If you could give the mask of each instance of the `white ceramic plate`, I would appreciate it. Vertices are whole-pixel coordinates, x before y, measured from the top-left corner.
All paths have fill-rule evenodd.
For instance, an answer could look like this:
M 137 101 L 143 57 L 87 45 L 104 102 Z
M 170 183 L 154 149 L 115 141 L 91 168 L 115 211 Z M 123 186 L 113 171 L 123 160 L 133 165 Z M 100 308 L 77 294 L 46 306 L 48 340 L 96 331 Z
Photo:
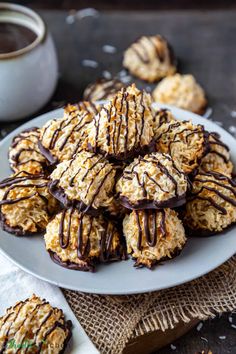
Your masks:
M 18 238 L 0 230 L 0 250 L 11 260 L 17 265 L 24 270 L 39 278 L 61 287 L 85 292 L 103 294 L 129 294 L 140 293 L 158 290 L 175 286 L 190 281 L 203 275 L 209 272 L 220 265 L 232 256 L 236 251 L 236 228 L 232 228 L 214 237 L 202 238 L 193 238 L 189 239 L 182 253 L 174 259 L 166 262 L 162 265 L 158 266 L 152 271 L 144 268 L 140 269 L 134 269 L 132 260 L 114 263 L 107 265 L 100 265 L 95 273 L 84 272 L 65 269 L 53 263 L 45 249 L 43 238 L 39 236 Z M 0 175 L 0 180 L 8 176 L 11 172 L 9 167 L 7 155 L 9 146 L 13 137 L 24 129 L 35 126 L 41 126 L 50 119 L 54 118 L 58 118 L 62 116 L 62 108 L 43 115 L 23 125 L 5 138 L 0 144 L 0 158 L 1 162 Z M 199 123 L 205 125 L 206 129 L 210 131 L 216 131 L 221 135 L 222 139 L 231 149 L 231 157 L 236 166 L 236 141 L 231 135 L 214 123 L 199 116 L 186 111 L 171 107 L 173 114 L 180 120 L 192 119 L 193 123 Z

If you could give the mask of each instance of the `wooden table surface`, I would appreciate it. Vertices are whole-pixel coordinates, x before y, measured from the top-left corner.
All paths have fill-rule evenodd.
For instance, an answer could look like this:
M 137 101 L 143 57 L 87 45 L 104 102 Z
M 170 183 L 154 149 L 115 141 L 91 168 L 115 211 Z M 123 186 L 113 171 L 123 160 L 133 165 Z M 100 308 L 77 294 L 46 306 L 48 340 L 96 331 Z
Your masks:
M 60 77 L 57 89 L 52 99 L 39 113 L 45 112 L 63 104 L 67 101 L 73 102 L 79 100 L 86 85 L 92 81 L 102 76 L 102 71 L 107 70 L 113 75 L 117 74 L 122 68 L 122 54 L 124 49 L 140 35 L 160 33 L 167 37 L 172 44 L 179 60 L 179 70 L 184 73 L 193 73 L 206 90 L 210 106 L 214 111 L 210 118 L 220 123 L 227 129 L 236 135 L 236 42 L 236 11 L 201 11 L 138 12 L 112 12 L 100 13 L 99 18 L 88 18 L 68 24 L 68 11 L 46 10 L 40 12 L 53 35 L 58 52 L 60 71 Z M 175 347 L 170 347 L 160 350 L 157 354 L 168 354 L 172 353 L 191 354 L 204 349 L 211 348 L 214 354 L 236 354 L 236 331 L 229 319 L 229 314 L 225 314 L 205 323 L 200 331 L 194 329 L 173 344 Z M 0 139 L 23 122 L 7 123 L 0 122 Z M 99 65 L 95 69 L 82 66 L 82 59 L 89 59 L 96 60 Z M 104 53 L 102 48 L 105 43 L 117 47 L 117 54 Z M 231 320 L 236 326 L 236 314 Z M 151 86 L 139 83 L 140 87 Z

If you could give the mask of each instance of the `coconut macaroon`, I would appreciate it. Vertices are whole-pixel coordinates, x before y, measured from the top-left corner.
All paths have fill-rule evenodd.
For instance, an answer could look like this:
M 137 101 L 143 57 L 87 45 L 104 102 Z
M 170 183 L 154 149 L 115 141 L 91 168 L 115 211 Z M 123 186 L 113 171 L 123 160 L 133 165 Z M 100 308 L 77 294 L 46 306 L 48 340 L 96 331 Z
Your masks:
M 22 353 L 63 354 L 72 335 L 71 329 L 72 325 L 71 321 L 66 321 L 62 310 L 51 306 L 49 302 L 33 294 L 31 297 L 23 301 L 19 301 L 13 306 L 7 309 L 5 314 L 0 319 L 0 352 L 8 354 L 17 353 Z
M 112 220 L 113 219 L 117 220 L 123 218 L 126 213 L 128 212 L 126 208 L 121 204 L 120 200 L 115 197 L 114 197 L 111 203 L 107 206 L 106 211 L 110 216 Z
M 95 211 L 98 209 L 108 207 L 113 201 L 113 190 L 115 183 L 116 168 L 111 164 L 101 155 L 85 151 L 82 151 L 75 155 L 73 159 L 59 163 L 50 176 L 51 181 L 49 185 L 50 192 L 67 207 L 74 205 L 81 210 L 90 211 Z
M 153 98 L 155 102 L 166 104 L 170 104 L 180 108 L 194 112 L 194 113 L 203 114 L 206 108 L 207 102 L 204 91 L 200 85 L 198 84 L 193 76 L 188 74 L 188 75 L 175 74 L 162 80 L 153 91 Z
M 142 157 L 140 156 L 133 161 L 129 166 L 125 168 L 121 177 L 116 184 L 116 189 L 122 205 L 130 209 L 144 209 L 148 208 L 159 209 L 166 207 L 176 207 L 185 203 L 185 198 L 188 185 L 186 175 L 181 171 L 177 161 L 176 164 L 169 155 L 160 153 L 153 153 Z
M 96 262 L 104 262 L 125 259 L 125 250 L 123 240 L 112 222 L 104 219 L 102 215 L 96 217 L 81 213 L 73 207 L 63 211 L 55 216 L 55 218 L 48 224 L 45 236 L 44 237 L 47 251 L 50 253 L 52 260 L 62 266 L 72 269 L 87 271 L 92 271 Z
M 110 158 L 117 160 L 124 160 L 136 156 L 140 153 L 149 151 L 153 146 L 153 115 L 151 109 L 151 96 L 144 91 L 138 90 L 134 84 L 119 91 L 109 103 L 104 106 L 88 127 L 88 131 L 87 148 L 92 151 L 99 152 Z
M 23 131 L 19 134 L 13 138 L 12 143 L 9 149 L 9 162 L 11 167 L 14 172 L 26 171 L 32 174 L 37 174 L 42 173 L 46 170 L 47 166 L 47 161 L 40 151 L 38 147 L 38 143 L 40 134 L 40 129 L 36 127 L 28 129 Z
M 106 80 L 108 79 L 100 79 L 98 80 L 94 83 L 88 85 L 84 92 L 83 96 L 84 100 L 89 101 L 108 100 L 112 99 L 117 92 L 123 87 L 125 86 L 122 82 L 117 79 L 113 79 Z
M 94 103 L 90 101 L 80 101 L 80 102 L 73 104 L 67 104 L 64 108 L 64 117 L 67 118 L 72 118 L 76 116 L 76 114 L 84 113 L 89 114 L 93 116 L 98 113 L 100 109 L 100 105 L 94 102 Z M 72 113 L 72 117 L 71 115 Z
M 127 245 L 127 251 L 136 261 L 135 266 L 144 266 L 151 268 L 153 265 L 162 260 L 171 258 L 179 254 L 185 244 L 186 240 L 184 228 L 175 211 L 170 209 L 164 209 L 160 210 L 135 210 L 124 218 L 123 225 L 123 230 Z
M 180 121 L 174 120 L 169 123 L 160 124 L 158 128 L 157 124 L 155 131 L 156 150 L 164 153 L 168 153 L 172 157 L 174 161 L 178 161 L 180 167 L 184 172 L 188 174 L 194 171 L 198 167 L 201 160 L 205 155 L 209 149 L 208 138 L 208 133 L 204 129 L 203 125 L 193 125 L 191 121 Z
M 74 154 L 81 150 L 81 146 L 87 135 L 87 126 L 98 112 L 98 107 L 90 102 L 80 102 L 79 104 L 73 105 L 67 105 L 64 110 L 64 117 L 59 119 L 54 119 L 47 122 L 41 130 L 39 145 L 40 150 L 44 156 L 48 159 L 51 164 L 67 160 L 72 158 Z
M 153 107 L 152 106 L 153 116 L 153 124 L 154 138 L 160 135 L 160 129 L 164 124 L 171 123 L 176 120 L 171 111 L 167 109 L 156 109 Z
M 214 132 L 215 133 L 209 133 L 209 153 L 203 158 L 200 166 L 200 170 L 207 171 L 216 171 L 220 172 L 229 176 L 231 176 L 231 175 L 233 171 L 233 165 L 231 161 L 230 160 L 230 156 L 229 147 L 220 140 L 220 136 L 219 134 Z
M 30 235 L 39 232 L 44 231 L 51 217 L 58 209 L 58 203 L 54 197 L 48 192 L 48 184 L 49 180 L 43 175 L 34 175 L 24 172 L 19 172 L 0 182 L 0 223 L 3 229 L 18 236 Z
M 130 73 L 139 78 L 146 81 L 150 82 L 154 82 L 159 80 L 163 78 L 176 72 L 176 62 L 173 51 L 171 47 L 167 41 L 160 35 L 154 36 L 143 36 L 131 45 L 124 53 L 123 66 L 128 69 Z
M 202 236 L 214 234 L 220 232 L 231 224 L 236 222 L 236 182 L 227 176 L 220 173 L 211 171 L 212 172 L 201 172 L 197 174 L 193 182 L 192 189 L 189 199 L 186 205 L 186 209 L 184 213 L 184 223 L 189 230 L 189 234 Z

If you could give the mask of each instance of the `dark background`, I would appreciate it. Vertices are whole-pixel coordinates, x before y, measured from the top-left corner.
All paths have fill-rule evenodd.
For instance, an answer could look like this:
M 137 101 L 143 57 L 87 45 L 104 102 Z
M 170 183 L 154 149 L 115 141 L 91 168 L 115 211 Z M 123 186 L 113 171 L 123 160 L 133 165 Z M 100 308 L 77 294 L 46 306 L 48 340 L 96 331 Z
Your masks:
M 57 1 L 37 1 L 17 1 L 17 3 L 29 6 L 39 12 L 46 22 L 54 38 L 58 53 L 61 76 L 55 93 L 50 102 L 42 109 L 40 113 L 51 110 L 67 101 L 75 101 L 81 98 L 82 93 L 87 84 L 101 76 L 102 70 L 108 70 L 113 74 L 121 70 L 122 56 L 123 51 L 138 35 L 158 32 L 165 33 L 176 50 L 179 59 L 181 72 L 189 72 L 194 74 L 206 90 L 210 107 L 214 109 L 212 119 L 220 122 L 228 130 L 235 125 L 236 119 L 231 116 L 232 110 L 236 111 L 236 0 L 207 0 L 203 1 L 173 0 L 158 1 L 150 0 L 126 1 L 122 0 L 78 1 L 71 0 Z M 165 348 L 155 354 L 193 354 L 204 349 L 212 349 L 213 354 L 236 354 L 236 329 L 231 325 L 236 326 L 236 314 L 224 314 L 216 319 L 206 321 L 200 331 L 194 329 L 174 343 L 176 350 Z M 87 7 L 92 7 L 101 11 L 101 16 L 96 22 L 91 19 L 83 20 L 83 23 L 67 24 L 66 18 L 72 9 L 76 10 Z M 23 122 L 12 123 L 0 123 L 0 139 Z M 95 69 L 83 68 L 80 60 L 88 58 L 99 61 L 99 68 Z M 102 53 L 101 48 L 103 44 L 114 44 L 118 50 L 116 56 Z
M 203 0 L 199 1 L 189 0 L 125 0 L 80 0 L 48 0 L 44 1 L 36 0 L 29 1 L 7 1 L 10 2 L 16 2 L 23 5 L 29 6 L 35 9 L 61 9 L 66 10 L 75 9 L 79 9 L 87 7 L 93 7 L 100 10 L 127 10 L 125 11 L 132 10 L 140 11 L 147 10 L 171 10 L 175 9 L 179 10 L 194 9 L 231 9 L 236 8 L 236 0 Z

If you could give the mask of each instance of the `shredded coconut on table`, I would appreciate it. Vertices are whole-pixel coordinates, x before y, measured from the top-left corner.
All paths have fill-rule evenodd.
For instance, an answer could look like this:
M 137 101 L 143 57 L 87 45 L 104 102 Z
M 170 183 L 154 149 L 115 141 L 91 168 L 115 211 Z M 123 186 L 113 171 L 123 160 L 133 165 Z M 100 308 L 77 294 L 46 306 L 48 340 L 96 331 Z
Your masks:
M 111 45 L 103 45 L 102 49 L 104 50 L 102 51 L 109 54 L 113 54 L 117 52 L 117 51 L 116 47 L 115 47 Z
M 145 89 L 147 92 L 151 92 L 152 90 L 153 89 L 149 86 L 146 86 Z
M 201 331 L 202 327 L 203 327 L 203 323 L 201 321 L 196 328 L 198 330 L 196 331 Z
M 105 70 L 104 70 L 102 74 L 103 77 L 108 80 L 112 78 L 112 75 L 109 71 Z
M 202 340 L 206 342 L 209 342 L 207 341 L 209 340 L 204 337 L 200 337 L 201 339 Z
M 95 10 L 97 9 L 91 8 L 86 8 L 82 9 L 76 12 L 76 18 L 81 19 L 82 19 L 86 17 L 99 17 L 99 11 Z
M 2 138 L 6 136 L 8 134 L 7 130 L 3 129 L 1 129 L 1 136 Z
M 65 100 L 60 100 L 62 101 L 52 101 L 52 106 L 55 107 L 60 107 L 58 108 L 65 106 L 66 102 Z
M 73 24 L 75 21 L 75 15 L 70 14 L 70 16 L 69 14 L 66 18 L 66 23 L 69 24 Z
M 203 117 L 207 119 L 208 118 L 212 115 L 213 111 L 213 110 L 210 106 L 209 109 L 208 107 L 206 111 L 203 115 Z
M 234 125 L 230 126 L 229 126 L 228 130 L 235 138 L 236 136 L 236 126 L 232 126 Z
M 94 60 L 88 59 L 84 59 L 83 61 L 82 59 L 82 64 L 84 67 L 97 68 L 98 66 L 98 62 L 97 62 Z
M 123 69 L 124 70 L 122 70 L 117 74 L 120 78 L 123 77 L 127 76 L 127 71 Z
M 131 82 L 131 78 L 132 80 L 131 76 L 123 76 L 125 77 L 121 77 L 120 80 L 121 82 L 125 84 Z
M 223 123 L 220 121 L 215 121 L 213 122 L 219 126 L 223 126 Z

